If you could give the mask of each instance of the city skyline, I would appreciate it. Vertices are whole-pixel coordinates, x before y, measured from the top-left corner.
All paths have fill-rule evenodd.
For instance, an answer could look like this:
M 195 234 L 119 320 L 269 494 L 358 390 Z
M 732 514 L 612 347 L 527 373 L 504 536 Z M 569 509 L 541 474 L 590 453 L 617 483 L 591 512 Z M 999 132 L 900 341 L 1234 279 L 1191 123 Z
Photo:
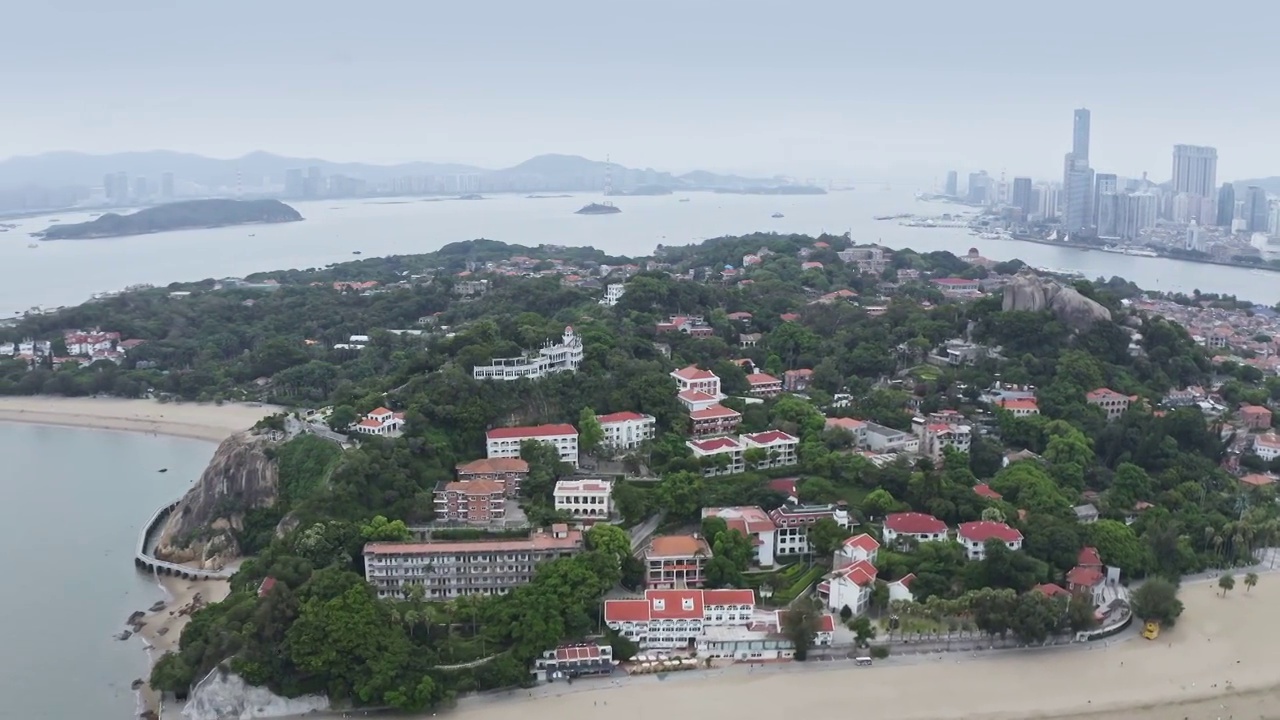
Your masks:
M 970 7 L 870 7 L 815 0 L 784 12 L 761 0 L 658 1 L 602 11 L 597 3 L 569 0 L 505 7 L 387 2 L 376 16 L 330 0 L 260 4 L 230 0 L 216 13 L 200 7 L 143 0 L 106 7 L 80 0 L 55 4 L 26 4 L 10 15 L 11 26 L 56 30 L 57 44 L 37 32 L 14 32 L 0 49 L 0 75 L 12 113 L 0 143 L 0 158 L 66 149 L 97 153 L 168 148 L 228 159 L 262 148 L 286 155 L 374 163 L 436 161 L 504 168 L 539 153 L 558 152 L 683 172 L 699 168 L 740 174 L 938 181 L 953 167 L 1045 179 L 1057 175 L 1062 156 L 1062 108 L 1086 106 L 1096 114 L 1088 162 L 1124 175 L 1166 179 L 1169 147 L 1183 142 L 1219 148 L 1220 178 L 1280 176 L 1280 149 L 1272 143 L 1266 119 L 1280 110 L 1280 99 L 1253 92 L 1248 113 L 1231 113 L 1227 104 L 1253 86 L 1246 68 L 1269 67 L 1270 28 L 1280 9 L 1250 1 L 1237 13 L 1205 13 L 1194 22 L 1149 0 L 1117 5 L 1086 0 L 1047 22 L 1010 1 Z M 1061 64 L 1021 62 L 1045 53 L 1043 29 L 1108 49 Z M 965 52 L 967 38 L 1001 37 L 988 52 Z

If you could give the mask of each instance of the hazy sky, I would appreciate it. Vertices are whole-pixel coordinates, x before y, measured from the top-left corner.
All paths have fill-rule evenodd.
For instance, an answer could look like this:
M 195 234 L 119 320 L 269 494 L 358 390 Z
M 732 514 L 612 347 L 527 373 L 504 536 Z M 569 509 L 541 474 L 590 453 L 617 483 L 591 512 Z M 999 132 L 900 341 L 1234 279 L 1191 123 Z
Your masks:
M 783 0 L 536 0 L 339 2 L 332 0 L 171 0 L 10 0 L 0 44 L 0 157 L 67 149 L 99 153 L 164 148 L 230 158 L 256 149 L 344 161 L 449 160 L 499 168 L 545 152 L 572 153 L 679 172 L 693 168 L 860 179 L 936 177 L 949 168 L 1060 178 L 1063 154 L 1070 149 L 1072 109 L 1083 105 L 1093 110 L 1091 162 L 1098 171 L 1169 178 L 1173 143 L 1206 144 L 1219 148 L 1219 180 L 1280 174 L 1280 145 L 1274 137 L 1280 102 L 1275 86 L 1280 9 L 1278 0 L 1193 3 L 1186 0 L 939 1 Z

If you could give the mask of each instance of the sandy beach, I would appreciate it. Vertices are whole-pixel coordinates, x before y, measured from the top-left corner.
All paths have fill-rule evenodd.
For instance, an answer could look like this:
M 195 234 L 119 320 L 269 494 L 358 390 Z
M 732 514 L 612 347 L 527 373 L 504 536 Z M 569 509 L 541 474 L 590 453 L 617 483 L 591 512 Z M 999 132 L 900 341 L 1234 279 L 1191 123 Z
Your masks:
M 177 648 L 183 629 L 190 619 L 190 612 L 195 608 L 225 599 L 231 590 L 227 580 L 189 580 L 168 576 L 161 576 L 159 582 L 167 596 L 165 607 L 155 612 L 146 613 L 142 619 L 142 625 L 136 634 L 147 647 L 147 652 L 152 664 L 164 654 Z M 159 696 L 145 683 L 139 690 L 141 707 L 148 710 L 159 709 Z
M 1211 580 L 1186 585 L 1181 592 L 1186 609 L 1178 626 L 1165 630 L 1157 641 L 1143 640 L 1131 631 L 1124 639 L 1069 648 L 999 652 L 979 658 L 946 654 L 896 658 L 863 669 L 840 662 L 808 667 L 793 663 L 763 671 L 737 667 L 701 676 L 643 677 L 614 684 L 608 679 L 583 680 L 561 689 L 569 693 L 551 697 L 523 697 L 464 700 L 450 715 L 461 720 L 568 720 L 644 718 L 667 709 L 694 716 L 726 716 L 750 719 L 779 716 L 822 717 L 841 707 L 861 715 L 899 720 L 1019 720 L 1038 719 L 1145 720 L 1241 718 L 1280 718 L 1280 686 L 1274 668 L 1280 625 L 1273 620 L 1280 609 L 1280 575 L 1268 574 L 1248 593 L 1238 580 L 1236 590 L 1221 598 Z
M 0 397 L 0 421 L 21 422 L 50 425 L 151 433 L 218 442 L 236 432 L 248 429 L 263 417 L 275 411 L 273 406 L 240 404 L 160 403 L 152 400 L 108 398 L 70 398 L 43 396 Z

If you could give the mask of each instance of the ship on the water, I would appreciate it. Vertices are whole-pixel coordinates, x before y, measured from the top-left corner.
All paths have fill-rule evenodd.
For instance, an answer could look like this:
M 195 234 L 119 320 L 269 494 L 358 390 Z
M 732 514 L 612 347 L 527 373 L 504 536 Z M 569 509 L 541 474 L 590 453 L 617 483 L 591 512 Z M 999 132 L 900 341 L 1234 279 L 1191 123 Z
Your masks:
M 1158 253 L 1152 250 L 1144 248 L 1137 248 L 1126 246 L 1112 246 L 1108 245 L 1100 249 L 1104 252 L 1140 257 L 1159 257 Z
M 578 210 L 575 214 L 591 215 L 616 214 L 622 211 L 611 203 L 607 201 L 603 203 L 591 203 Z

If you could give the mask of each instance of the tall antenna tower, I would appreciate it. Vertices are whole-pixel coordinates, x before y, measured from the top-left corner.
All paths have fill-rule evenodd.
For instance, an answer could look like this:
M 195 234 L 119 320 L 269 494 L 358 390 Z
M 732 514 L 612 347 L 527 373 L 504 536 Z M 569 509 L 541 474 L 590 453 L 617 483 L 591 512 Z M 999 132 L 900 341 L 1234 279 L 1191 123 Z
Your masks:
M 612 195 L 612 168 L 610 156 L 606 155 L 606 173 L 604 181 L 603 193 L 606 197 Z

